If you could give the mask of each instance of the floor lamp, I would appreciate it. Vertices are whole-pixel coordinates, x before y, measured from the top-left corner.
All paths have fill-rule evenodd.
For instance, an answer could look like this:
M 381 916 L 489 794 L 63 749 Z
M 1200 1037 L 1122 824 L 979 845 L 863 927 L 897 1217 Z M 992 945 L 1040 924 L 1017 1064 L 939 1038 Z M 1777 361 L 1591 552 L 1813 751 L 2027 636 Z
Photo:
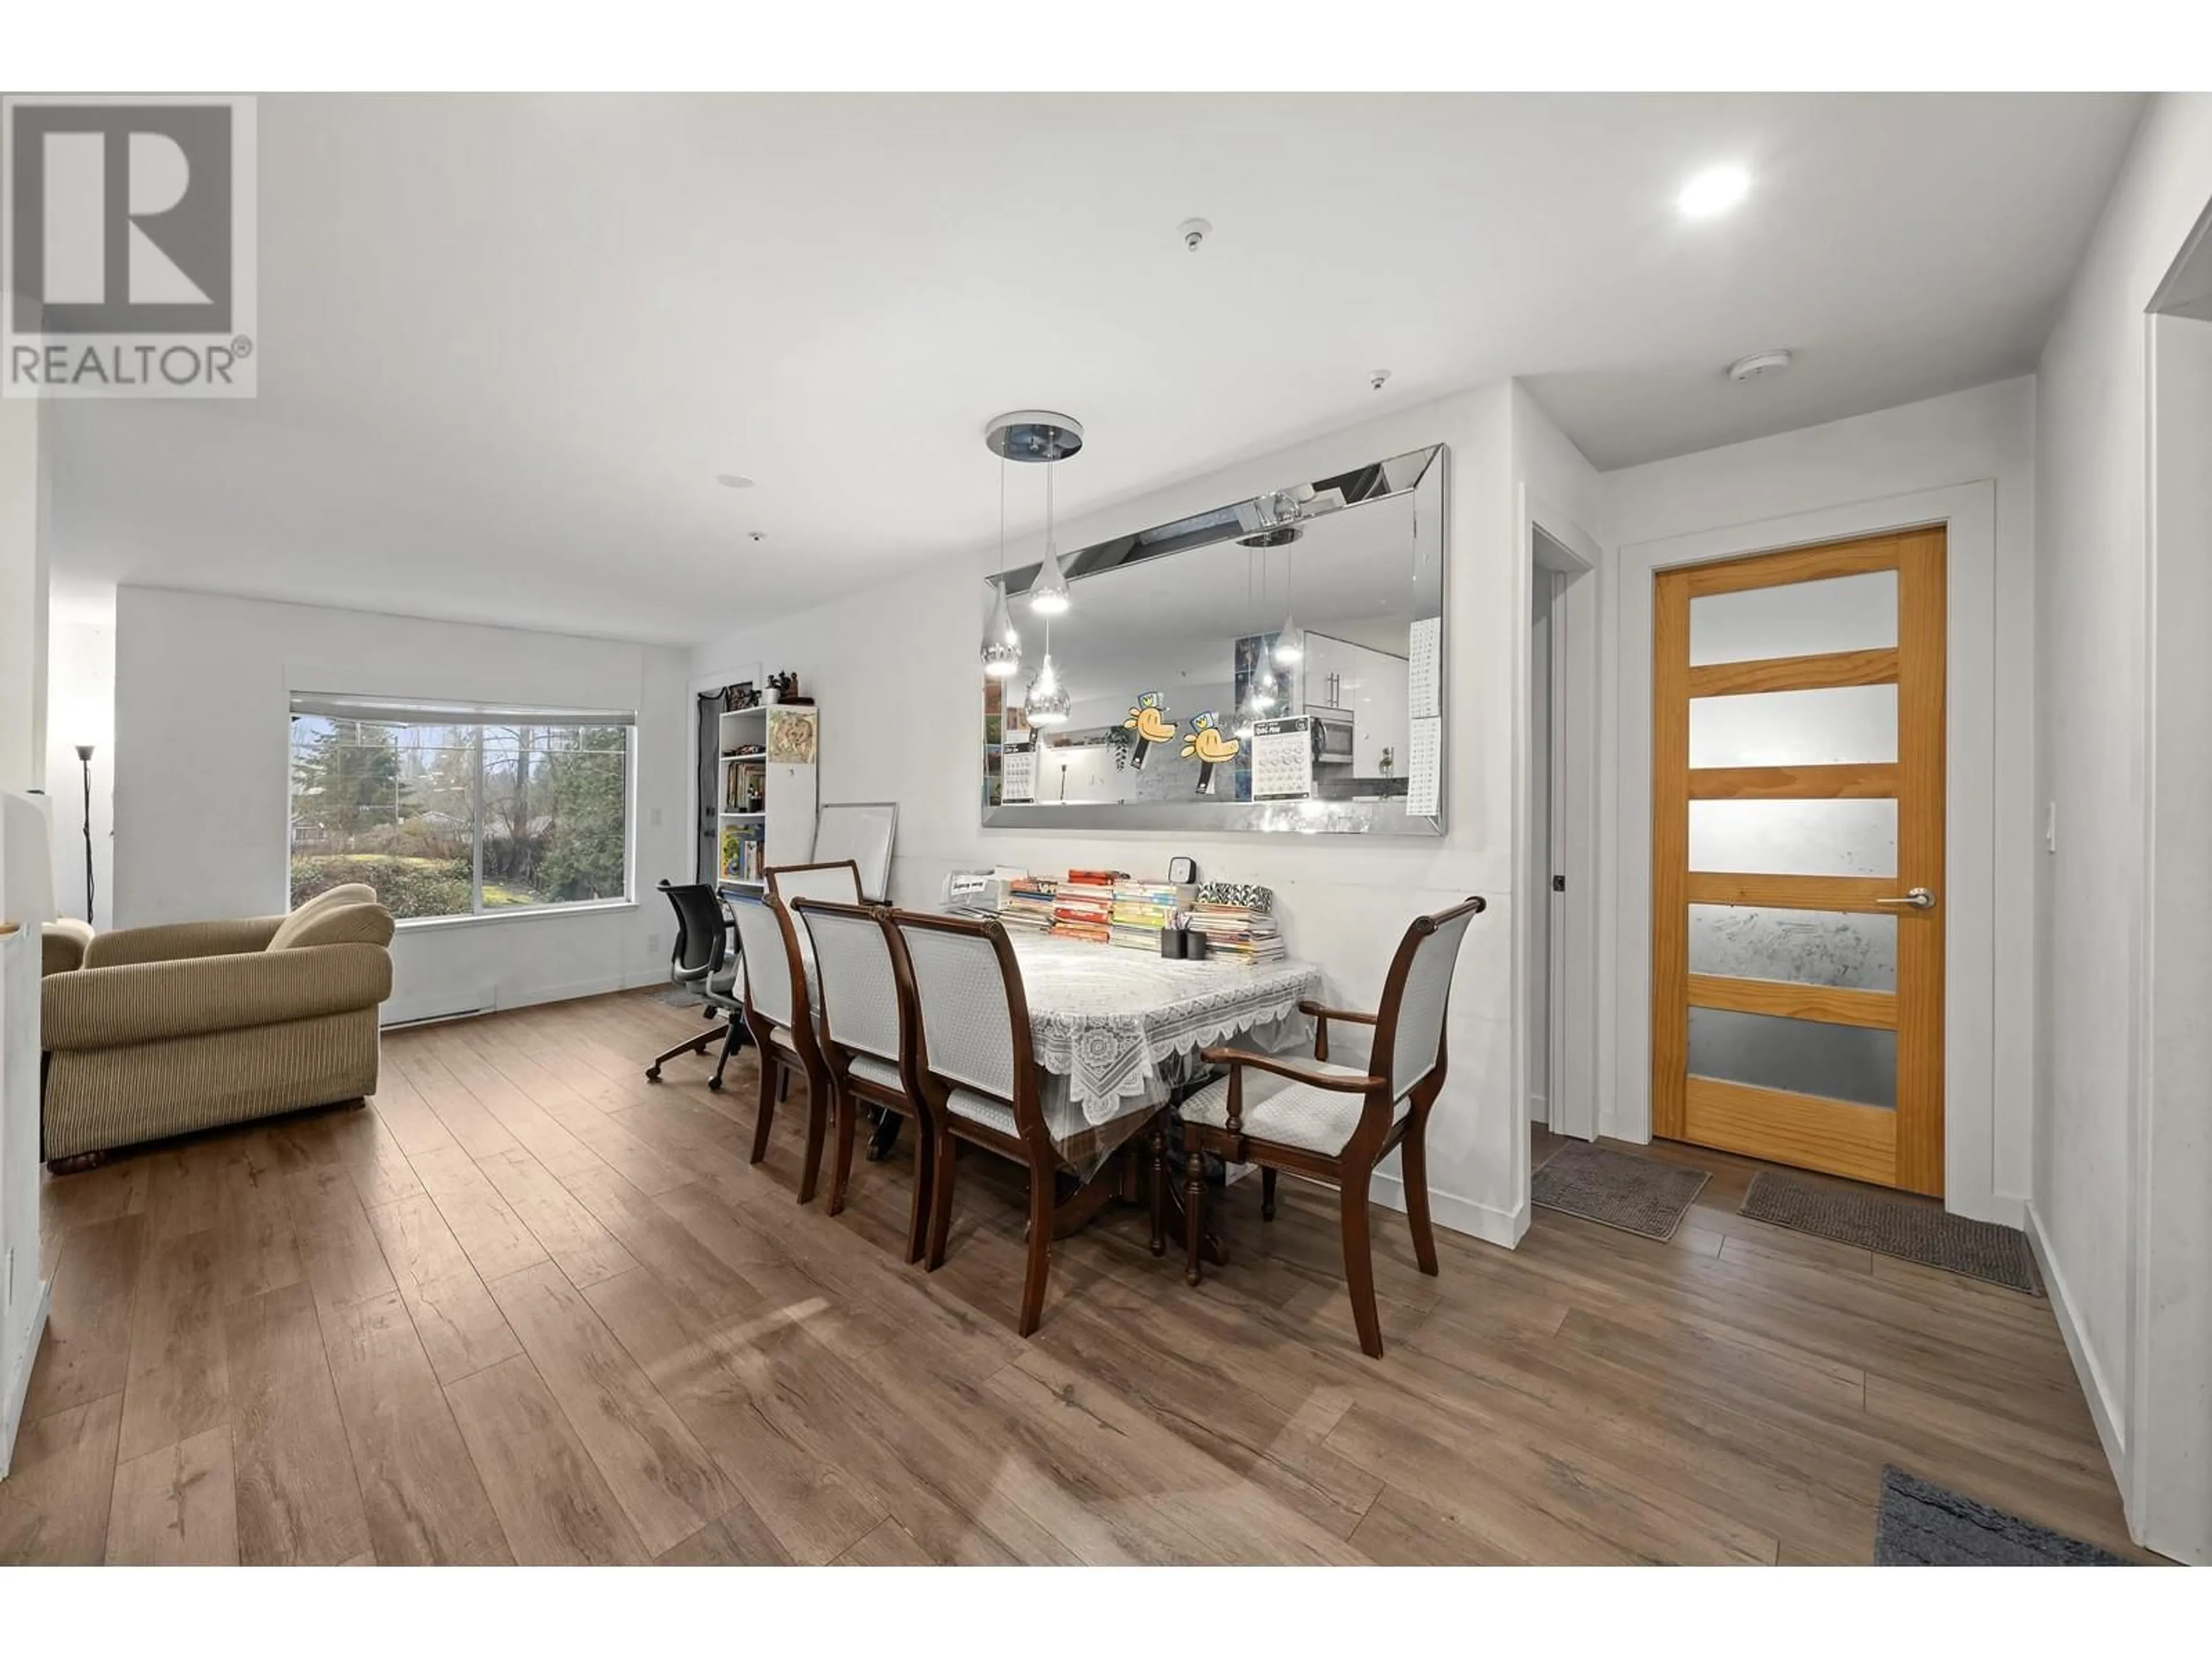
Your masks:
M 89 764 L 94 751 L 94 744 L 79 744 L 75 747 L 82 769 L 83 786 L 83 828 L 88 924 L 94 922 L 94 854 L 90 819 L 91 804 Z

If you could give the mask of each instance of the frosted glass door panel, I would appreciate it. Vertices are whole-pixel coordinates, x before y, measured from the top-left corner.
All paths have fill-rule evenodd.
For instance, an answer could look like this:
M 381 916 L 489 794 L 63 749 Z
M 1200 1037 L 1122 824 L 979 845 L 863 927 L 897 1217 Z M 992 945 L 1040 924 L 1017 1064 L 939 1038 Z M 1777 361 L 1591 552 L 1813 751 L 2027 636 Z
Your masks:
M 1897 1044 L 1895 1031 L 1692 1006 L 1688 1012 L 1688 1072 L 1690 1075 L 1893 1109 L 1896 1103 Z
M 1875 877 L 1895 875 L 1897 855 L 1897 802 L 1890 799 L 1733 799 L 1694 800 L 1689 803 L 1689 870 L 1750 874 Z
M 1893 684 L 1698 697 L 1690 702 L 1689 763 L 1693 769 L 1895 762 L 1897 758 L 1897 688 Z
M 1887 647 L 1897 646 L 1898 588 L 1895 571 L 1877 572 L 1697 597 L 1690 600 L 1690 664 L 1693 665 Z
M 1693 904 L 1689 907 L 1688 966 L 1690 973 L 1889 993 L 1896 990 L 1896 918 L 1893 916 L 1756 907 Z

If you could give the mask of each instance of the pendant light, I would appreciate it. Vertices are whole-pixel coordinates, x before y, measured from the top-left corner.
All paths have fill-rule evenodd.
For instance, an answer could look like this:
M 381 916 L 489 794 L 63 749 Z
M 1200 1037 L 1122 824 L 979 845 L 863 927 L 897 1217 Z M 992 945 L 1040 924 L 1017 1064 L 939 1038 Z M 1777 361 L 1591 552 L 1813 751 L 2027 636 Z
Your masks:
M 1065 724 L 1069 717 L 1071 700 L 1068 692 L 1060 680 L 1052 660 L 1049 641 L 1049 621 L 1046 625 L 1045 649 L 1039 672 L 1030 684 L 1024 697 L 1025 717 L 1032 727 L 1048 727 Z
M 1072 417 L 1052 410 L 1024 410 L 998 416 L 986 428 L 986 445 L 1004 460 L 1044 464 L 1047 467 L 1047 519 L 1045 550 L 1037 577 L 1028 593 L 1031 611 L 1042 616 L 1065 614 L 1072 602 L 1068 580 L 1056 551 L 1054 533 L 1054 483 L 1050 466 L 1078 453 L 1084 444 L 1082 426 Z
M 1047 513 L 1045 554 L 1037 581 L 1030 588 L 1030 606 L 1034 612 L 1048 617 L 1067 612 L 1072 602 L 1067 579 L 1058 558 L 1054 538 L 1054 474 L 1048 467 L 1046 472 L 1047 488 Z
M 1286 552 L 1286 610 L 1283 625 L 1273 650 L 1273 658 L 1276 664 L 1289 666 L 1300 663 L 1304 656 L 1303 635 L 1294 622 L 1294 547 L 1296 537 L 1292 537 L 1291 545 L 1291 550 Z
M 1232 735 L 1241 740 L 1249 742 L 1254 737 L 1255 721 L 1263 710 L 1259 702 L 1259 684 L 1255 675 L 1248 688 L 1244 700 L 1239 708 Z M 1252 569 L 1253 553 L 1248 550 L 1247 576 L 1247 615 L 1253 613 L 1252 591 L 1253 587 Z
M 1257 655 L 1256 672 L 1249 705 L 1256 714 L 1267 714 L 1275 708 L 1278 678 L 1271 665 L 1270 653 L 1263 647 Z M 1263 614 L 1267 607 L 1267 556 L 1263 548 L 1258 554 L 1260 586 L 1258 611 Z
M 991 678 L 1003 680 L 1012 678 L 1020 667 L 1020 641 L 1010 613 L 1004 576 L 993 579 L 997 598 L 985 632 L 981 655 L 985 674 Z M 999 568 L 1005 569 L 1006 462 L 1002 456 L 999 549 Z

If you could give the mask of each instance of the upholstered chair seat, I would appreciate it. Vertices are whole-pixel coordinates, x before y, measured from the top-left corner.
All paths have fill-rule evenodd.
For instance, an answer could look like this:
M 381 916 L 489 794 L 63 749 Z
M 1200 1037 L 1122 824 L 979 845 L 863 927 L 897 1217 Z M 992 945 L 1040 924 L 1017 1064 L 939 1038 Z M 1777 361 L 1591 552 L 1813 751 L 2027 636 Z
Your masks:
M 1272 1143 L 1304 1148 L 1333 1158 L 1341 1152 L 1360 1125 L 1364 1109 L 1363 1097 L 1256 1071 L 1245 1078 L 1242 1124 L 1246 1135 Z M 1226 1126 L 1230 1083 L 1225 1075 L 1187 1100 L 1182 1108 L 1184 1119 L 1218 1127 Z M 1362 1068 L 1300 1058 L 1299 1069 L 1316 1074 L 1351 1079 L 1364 1075 Z M 1407 1095 L 1396 1100 L 1393 1121 L 1402 1120 L 1410 1108 Z

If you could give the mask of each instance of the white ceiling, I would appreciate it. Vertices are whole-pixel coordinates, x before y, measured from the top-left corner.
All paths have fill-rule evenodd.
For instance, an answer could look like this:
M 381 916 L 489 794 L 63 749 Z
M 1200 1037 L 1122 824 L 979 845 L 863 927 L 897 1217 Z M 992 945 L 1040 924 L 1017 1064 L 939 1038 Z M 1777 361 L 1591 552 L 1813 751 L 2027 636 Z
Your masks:
M 125 580 L 643 638 L 690 641 L 994 538 L 998 465 L 979 441 L 985 417 L 1010 406 L 1065 408 L 1086 422 L 1090 447 L 1059 471 L 1063 514 L 1102 507 L 1270 445 L 1503 375 L 1522 375 L 1587 455 L 1607 469 L 1842 416 L 2029 370 L 2139 111 L 2134 95 L 1520 95 L 269 97 L 260 105 L 259 400 L 56 405 L 56 579 L 64 591 Z M 1692 171 L 1732 159 L 1751 168 L 1751 198 L 1723 220 L 1684 222 L 1672 198 Z M 1797 350 L 1798 366 L 1773 382 L 1728 385 L 1723 363 L 1776 344 Z M 1192 214 L 1217 228 L 1195 256 L 1175 235 Z M 716 486 L 729 471 L 759 480 L 750 492 Z

